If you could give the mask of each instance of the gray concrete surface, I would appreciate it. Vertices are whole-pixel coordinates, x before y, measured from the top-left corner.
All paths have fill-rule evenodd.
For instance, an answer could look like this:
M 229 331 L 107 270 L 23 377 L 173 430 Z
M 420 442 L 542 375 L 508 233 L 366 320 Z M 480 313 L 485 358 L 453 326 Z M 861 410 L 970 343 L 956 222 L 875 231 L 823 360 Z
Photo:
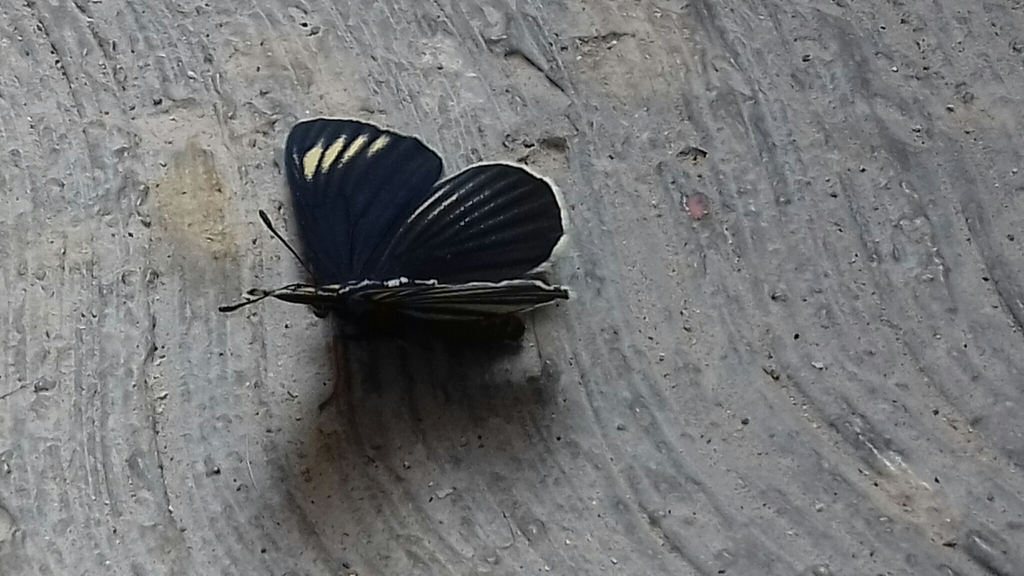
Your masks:
M 0 574 L 9 575 L 645 574 L 758 575 L 1024 575 L 1024 335 L 1024 161 L 1024 4 L 1019 0 L 586 1 L 148 2 L 137 0 L 28 0 L 0 2 L 0 429 Z M 570 208 L 572 242 L 555 275 L 576 292 L 573 301 L 531 315 L 522 345 L 470 351 L 442 344 L 345 344 L 305 308 L 272 302 L 226 317 L 215 310 L 249 288 L 301 280 L 303 271 L 258 223 L 256 209 L 267 208 L 290 237 L 296 237 L 279 162 L 284 136 L 296 119 L 320 115 L 358 117 L 422 136 L 455 170 L 480 159 L 524 161 L 560 183 Z M 691 219 L 684 200 L 699 192 L 711 201 L 707 218 Z

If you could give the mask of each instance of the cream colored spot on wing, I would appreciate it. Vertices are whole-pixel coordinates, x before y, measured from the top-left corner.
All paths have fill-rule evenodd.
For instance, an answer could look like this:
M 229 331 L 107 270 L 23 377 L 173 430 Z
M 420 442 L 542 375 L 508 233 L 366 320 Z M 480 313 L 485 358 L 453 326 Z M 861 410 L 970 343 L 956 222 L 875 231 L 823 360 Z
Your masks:
M 345 151 L 341 159 L 341 163 L 344 164 L 348 162 L 360 152 L 366 145 L 369 139 L 367 135 L 362 134 L 354 140 L 350 146 Z
M 370 146 L 367 153 L 371 156 L 382 150 L 390 141 L 390 137 L 386 134 L 381 134 Z
M 320 165 L 320 169 L 325 172 L 330 168 L 344 147 L 345 146 L 347 137 L 342 134 L 324 153 Z
M 307 181 L 311 181 L 315 175 L 319 163 L 324 150 L 321 144 L 316 144 L 318 145 L 307 151 L 302 160 L 303 174 Z

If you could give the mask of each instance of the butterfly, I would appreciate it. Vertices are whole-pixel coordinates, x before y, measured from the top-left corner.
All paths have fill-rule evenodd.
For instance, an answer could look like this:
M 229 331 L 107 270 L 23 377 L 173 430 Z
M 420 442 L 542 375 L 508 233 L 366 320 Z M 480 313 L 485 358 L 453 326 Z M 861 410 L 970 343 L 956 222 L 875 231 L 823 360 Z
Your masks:
M 219 307 L 225 313 L 269 297 L 312 306 L 323 313 L 333 312 L 350 325 L 369 335 L 400 336 L 417 332 L 447 336 L 469 333 L 497 339 L 517 340 L 525 329 L 517 314 L 570 296 L 567 288 L 545 282 L 542 277 L 566 233 L 565 209 L 556 188 L 546 179 L 521 166 L 504 163 L 478 163 L 442 181 L 442 159 L 419 139 L 356 120 L 316 118 L 295 124 L 286 139 L 284 165 L 306 259 L 314 283 L 294 283 L 274 290 L 251 289 L 241 303 Z M 263 222 L 282 240 L 261 210 Z

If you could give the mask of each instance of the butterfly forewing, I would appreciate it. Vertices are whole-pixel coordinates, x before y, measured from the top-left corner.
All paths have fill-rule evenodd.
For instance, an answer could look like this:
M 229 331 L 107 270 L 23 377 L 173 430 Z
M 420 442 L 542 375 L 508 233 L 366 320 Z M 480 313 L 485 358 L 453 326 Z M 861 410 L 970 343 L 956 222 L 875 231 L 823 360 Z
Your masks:
M 315 119 L 298 123 L 290 133 L 285 146 L 286 172 L 306 254 L 319 284 L 341 283 L 361 280 L 365 262 L 380 244 L 389 242 L 394 233 L 429 196 L 442 171 L 441 159 L 416 138 L 400 135 L 359 121 L 328 119 Z

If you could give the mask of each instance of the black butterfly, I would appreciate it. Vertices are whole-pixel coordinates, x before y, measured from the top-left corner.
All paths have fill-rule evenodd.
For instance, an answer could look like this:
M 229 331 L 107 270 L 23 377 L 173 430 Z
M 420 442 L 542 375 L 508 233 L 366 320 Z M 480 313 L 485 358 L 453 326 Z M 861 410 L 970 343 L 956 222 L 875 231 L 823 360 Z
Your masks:
M 548 284 L 538 277 L 565 236 L 564 210 L 554 186 L 521 166 L 499 163 L 478 163 L 441 182 L 442 159 L 418 139 L 354 120 L 314 119 L 297 123 L 288 136 L 285 149 L 285 169 L 304 246 L 315 284 L 293 284 L 273 290 L 250 289 L 244 302 L 219 308 L 225 313 L 268 297 L 312 306 L 323 311 L 333 311 L 366 334 L 401 335 L 424 328 L 442 335 L 481 332 L 497 338 L 517 339 L 524 329 L 516 314 L 570 295 L 567 288 Z

